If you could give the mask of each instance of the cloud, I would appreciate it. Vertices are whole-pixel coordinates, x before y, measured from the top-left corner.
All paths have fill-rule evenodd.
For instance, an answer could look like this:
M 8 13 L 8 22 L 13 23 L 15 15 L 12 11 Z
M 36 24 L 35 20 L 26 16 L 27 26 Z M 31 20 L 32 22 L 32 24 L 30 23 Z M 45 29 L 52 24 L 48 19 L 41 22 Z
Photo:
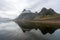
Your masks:
M 60 12 L 60 0 L 37 0 L 37 1 L 34 0 L 33 3 L 35 1 L 35 4 L 34 4 L 29 8 L 27 9 L 30 9 L 35 12 L 36 11 L 40 11 L 43 7 L 50 8 L 54 9 L 56 12 Z M 31 0 L 30 3 L 32 2 Z
M 22 10 L 23 10 L 24 8 L 28 7 L 29 4 L 28 3 L 27 4 L 25 0 L 0 0 L 0 14 L 2 17 L 7 16 L 9 17 L 10 16 L 11 17 L 11 16 L 17 17 L 18 14 L 20 14 Z M 4 14 L 2 15 L 2 14 Z M 3 15 L 5 15 L 3 16 Z M 16 14 L 17 14 L 17 15 Z M 13 18 L 13 17 L 12 18 Z
M 13 18 L 17 17 L 21 12 L 22 10 L 26 8 L 27 9 L 29 9 L 33 11 L 33 12 L 38 11 L 38 12 L 44 7 L 49 8 L 53 8 L 56 12 L 60 12 L 60 0 L 0 0 L 0 16 L 4 17 Z

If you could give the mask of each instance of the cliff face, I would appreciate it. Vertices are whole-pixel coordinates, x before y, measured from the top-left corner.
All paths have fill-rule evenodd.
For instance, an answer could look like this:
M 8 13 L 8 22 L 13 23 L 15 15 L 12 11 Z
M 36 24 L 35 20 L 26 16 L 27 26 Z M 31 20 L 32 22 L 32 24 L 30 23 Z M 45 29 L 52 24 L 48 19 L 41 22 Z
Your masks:
M 21 14 L 22 15 L 17 16 L 19 17 L 15 19 L 19 20 L 17 19 L 24 20 L 32 20 L 38 18 L 37 20 L 41 18 L 38 17 L 43 16 L 53 15 L 58 14 L 51 8 L 49 9 L 43 8 L 42 9 L 39 13 L 36 12 L 34 13 L 29 10 L 24 9 Z
M 35 18 L 36 14 L 32 13 L 23 13 L 25 14 L 21 14 L 17 19 L 26 20 L 31 20 Z
M 24 9 L 21 14 L 22 15 L 17 16 L 19 17 L 15 19 L 19 20 L 17 19 L 24 20 L 30 20 L 34 19 L 37 15 L 37 14 L 30 11 L 31 10 L 26 10 Z

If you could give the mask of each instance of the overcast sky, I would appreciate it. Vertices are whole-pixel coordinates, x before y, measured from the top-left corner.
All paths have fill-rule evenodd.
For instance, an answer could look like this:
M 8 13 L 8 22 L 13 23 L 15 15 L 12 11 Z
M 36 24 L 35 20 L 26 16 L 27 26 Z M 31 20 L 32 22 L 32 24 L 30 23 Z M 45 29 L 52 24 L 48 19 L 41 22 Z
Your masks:
M 12 18 L 13 19 L 17 17 L 21 12 L 23 9 L 28 9 L 34 11 L 32 12 L 39 11 L 44 7 L 49 8 L 55 9 L 54 10 L 59 13 L 60 13 L 60 0 L 0 0 L 0 17 L 8 18 Z

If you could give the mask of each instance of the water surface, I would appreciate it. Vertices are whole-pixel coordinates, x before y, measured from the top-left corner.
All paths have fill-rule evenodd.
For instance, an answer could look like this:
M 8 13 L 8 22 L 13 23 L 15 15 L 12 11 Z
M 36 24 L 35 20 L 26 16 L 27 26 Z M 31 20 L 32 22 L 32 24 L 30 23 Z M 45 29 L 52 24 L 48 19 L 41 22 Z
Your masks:
M 42 34 L 42 33 L 39 29 L 37 30 L 33 29 L 30 31 L 29 32 L 27 31 L 24 33 L 20 27 L 14 22 L 10 21 L 12 22 L 5 23 L 1 23 L 0 26 L 0 40 L 60 40 L 60 29 L 58 29 L 52 34 L 48 34 L 50 33 L 44 34 L 46 35 Z

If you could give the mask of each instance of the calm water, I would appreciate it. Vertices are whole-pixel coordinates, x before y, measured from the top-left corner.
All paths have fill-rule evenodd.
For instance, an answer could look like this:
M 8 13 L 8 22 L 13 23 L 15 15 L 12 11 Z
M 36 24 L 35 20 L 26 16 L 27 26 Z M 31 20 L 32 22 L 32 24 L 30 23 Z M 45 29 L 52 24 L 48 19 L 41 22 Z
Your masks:
M 1 23 L 0 26 L 0 40 L 60 40 L 60 29 L 56 30 L 53 34 L 46 33 L 48 34 L 43 35 L 39 29 L 37 30 L 34 29 L 29 32 L 28 31 L 24 33 L 23 32 L 19 26 L 14 22 L 10 22 L 6 23 Z

